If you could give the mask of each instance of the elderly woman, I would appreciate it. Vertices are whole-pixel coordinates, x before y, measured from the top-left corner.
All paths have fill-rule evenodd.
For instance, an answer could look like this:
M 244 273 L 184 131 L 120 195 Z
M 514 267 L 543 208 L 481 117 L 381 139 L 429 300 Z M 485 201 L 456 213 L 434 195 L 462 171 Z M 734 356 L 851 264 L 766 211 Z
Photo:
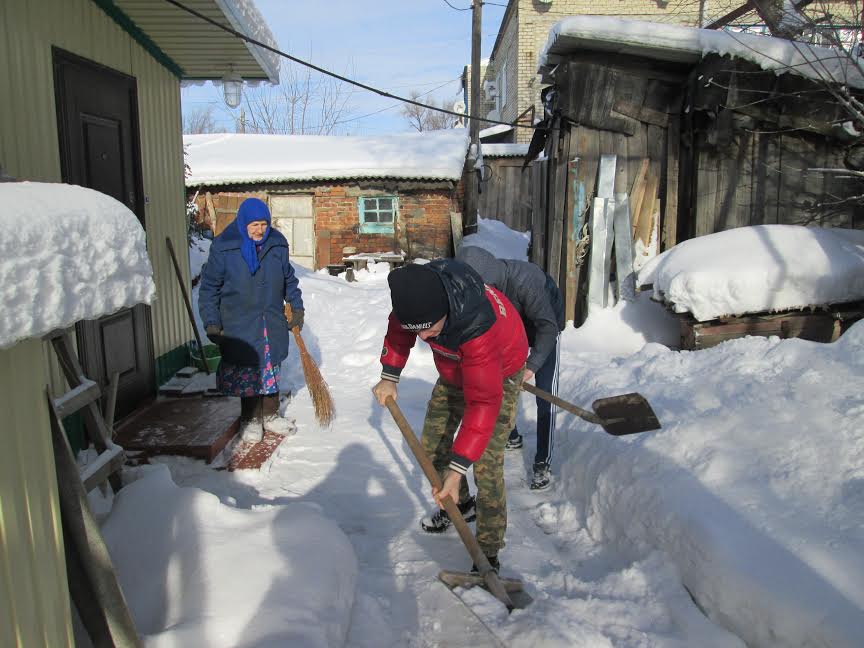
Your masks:
M 289 246 L 282 233 L 271 228 L 271 217 L 265 202 L 250 197 L 240 205 L 236 218 L 212 243 L 208 261 L 204 268 L 199 290 L 199 311 L 208 337 L 221 348 L 222 360 L 217 370 L 217 385 L 224 394 L 241 397 L 241 433 L 244 441 L 259 441 L 265 431 L 286 434 L 294 431 L 289 422 L 279 416 L 279 388 L 280 364 L 288 355 L 290 329 L 303 326 L 304 310 L 299 284 L 289 260 Z M 285 301 L 292 306 L 292 320 L 287 322 L 284 313 Z

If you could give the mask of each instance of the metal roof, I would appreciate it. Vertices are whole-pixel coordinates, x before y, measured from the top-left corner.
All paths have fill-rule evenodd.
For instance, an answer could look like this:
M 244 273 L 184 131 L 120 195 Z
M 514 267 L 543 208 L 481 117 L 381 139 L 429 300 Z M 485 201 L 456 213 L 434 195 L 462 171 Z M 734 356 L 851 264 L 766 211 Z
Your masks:
M 280 59 L 278 55 L 246 42 L 198 18 L 163 0 L 93 0 L 157 58 L 184 80 L 204 80 L 219 79 L 231 70 L 245 79 L 278 82 Z M 254 4 L 248 0 L 183 0 L 184 5 L 222 24 L 270 46 L 277 47 L 275 39 Z

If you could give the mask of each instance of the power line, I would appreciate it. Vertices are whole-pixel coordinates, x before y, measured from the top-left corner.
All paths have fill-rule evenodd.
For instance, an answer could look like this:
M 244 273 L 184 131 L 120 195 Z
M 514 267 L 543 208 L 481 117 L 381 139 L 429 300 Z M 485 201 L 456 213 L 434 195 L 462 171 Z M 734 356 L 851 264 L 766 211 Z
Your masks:
M 318 72 L 385 97 L 427 109 L 452 115 L 461 118 L 492 124 L 508 125 L 517 128 L 527 128 L 533 130 L 539 130 L 533 125 L 507 122 L 485 118 L 474 118 L 467 114 L 429 105 L 379 89 L 349 78 L 288 54 L 280 50 L 248 36 L 230 27 L 221 24 L 217 21 L 195 10 L 184 5 L 177 0 L 164 0 L 168 3 L 244 41 L 255 45 L 294 62 L 310 68 Z
M 445 4 L 446 4 L 452 9 L 459 11 L 471 11 L 472 7 L 463 8 L 461 7 L 457 7 L 450 3 L 449 0 L 443 0 Z

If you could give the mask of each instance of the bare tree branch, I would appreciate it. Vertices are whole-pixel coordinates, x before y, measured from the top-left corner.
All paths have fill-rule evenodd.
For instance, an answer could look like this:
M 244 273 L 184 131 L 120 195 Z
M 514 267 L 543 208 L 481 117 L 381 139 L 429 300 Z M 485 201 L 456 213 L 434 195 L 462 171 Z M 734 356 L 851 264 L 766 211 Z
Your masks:
M 213 114 L 213 108 L 210 104 L 202 107 L 194 108 L 183 115 L 182 128 L 184 134 L 204 134 L 216 132 L 216 126 Z
M 401 110 L 403 116 L 414 129 L 420 132 L 426 131 L 447 129 L 455 127 L 458 119 L 453 115 L 436 111 L 414 104 L 404 104 Z M 410 93 L 410 97 L 413 101 L 417 101 L 422 95 L 415 90 Z M 428 103 L 434 106 L 446 107 L 443 102 L 437 103 L 433 100 Z

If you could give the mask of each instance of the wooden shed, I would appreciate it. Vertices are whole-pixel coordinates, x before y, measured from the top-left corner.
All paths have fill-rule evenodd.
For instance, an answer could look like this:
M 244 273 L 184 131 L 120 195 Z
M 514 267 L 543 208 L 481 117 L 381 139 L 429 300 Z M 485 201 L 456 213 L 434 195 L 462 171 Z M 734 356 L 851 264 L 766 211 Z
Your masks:
M 635 238 L 641 238 L 643 247 L 662 251 L 685 239 L 740 226 L 771 223 L 864 227 L 864 218 L 859 201 L 843 200 L 861 193 L 858 180 L 814 168 L 843 169 L 847 150 L 860 139 L 836 97 L 846 88 L 855 93 L 864 86 L 860 71 L 833 51 L 768 37 L 582 16 L 564 20 L 551 31 L 540 69 L 548 88 L 544 93 L 551 118 L 544 159 L 532 164 L 533 242 L 532 259 L 548 270 L 565 290 L 568 314 L 578 324 L 583 320 L 585 234 L 586 218 L 596 194 L 599 161 L 603 155 L 615 155 L 614 194 L 628 194 Z
M 186 180 L 188 197 L 196 203 L 198 220 L 218 233 L 235 218 L 238 206 L 246 197 L 259 197 L 270 205 L 274 226 L 287 236 L 293 262 L 312 269 L 341 264 L 345 255 L 382 252 L 402 254 L 407 258 L 435 258 L 452 254 L 452 222 L 461 225 L 460 181 L 468 146 L 466 130 L 460 129 L 370 137 L 228 134 L 185 136 L 190 173 Z

